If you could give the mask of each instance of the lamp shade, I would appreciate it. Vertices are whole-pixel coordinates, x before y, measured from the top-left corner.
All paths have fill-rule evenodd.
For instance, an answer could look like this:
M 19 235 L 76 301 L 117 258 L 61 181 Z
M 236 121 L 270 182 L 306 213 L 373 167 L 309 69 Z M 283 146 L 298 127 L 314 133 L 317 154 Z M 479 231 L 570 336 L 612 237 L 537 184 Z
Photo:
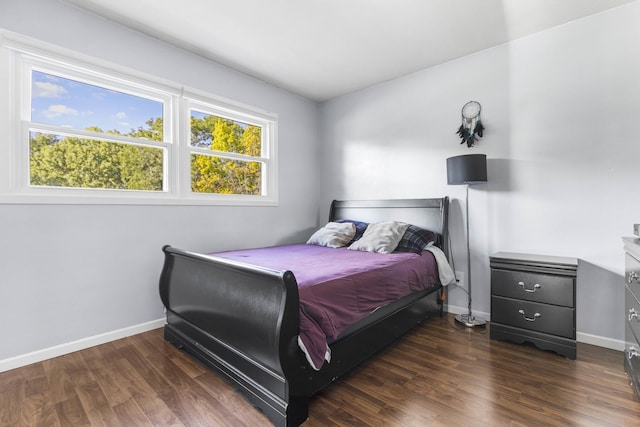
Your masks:
M 469 155 L 463 155 L 447 158 L 447 180 L 449 185 L 474 184 L 472 183 L 487 182 L 487 171 L 486 154 L 471 154 Z

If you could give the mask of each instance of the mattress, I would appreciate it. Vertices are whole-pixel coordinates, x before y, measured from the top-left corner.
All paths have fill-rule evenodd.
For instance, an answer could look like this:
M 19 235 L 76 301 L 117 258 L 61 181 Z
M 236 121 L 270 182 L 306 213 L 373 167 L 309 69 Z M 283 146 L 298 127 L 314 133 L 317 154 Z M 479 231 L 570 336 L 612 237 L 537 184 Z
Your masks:
M 300 306 L 300 323 L 299 344 L 314 370 L 320 369 L 324 363 L 330 361 L 330 351 L 327 343 L 334 339 L 349 326 L 365 317 L 377 309 L 405 295 L 437 286 L 440 282 L 437 265 L 433 253 L 424 250 L 421 254 L 409 253 L 399 253 L 383 254 L 303 244 L 295 244 L 224 252 L 212 254 L 219 257 L 281 271 L 290 270 L 298 282 Z

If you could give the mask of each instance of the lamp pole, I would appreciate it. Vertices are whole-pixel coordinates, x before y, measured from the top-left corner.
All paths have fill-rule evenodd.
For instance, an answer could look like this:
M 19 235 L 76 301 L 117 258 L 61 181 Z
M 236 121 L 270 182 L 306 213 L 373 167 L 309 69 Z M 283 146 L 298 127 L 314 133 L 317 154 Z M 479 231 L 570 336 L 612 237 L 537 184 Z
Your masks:
M 466 233 L 467 266 L 467 282 L 468 304 L 468 314 L 455 316 L 455 320 L 463 324 L 468 327 L 479 327 L 486 326 L 485 320 L 476 318 L 472 315 L 472 301 L 471 278 L 471 265 L 469 225 L 469 183 L 465 181 L 465 211 Z

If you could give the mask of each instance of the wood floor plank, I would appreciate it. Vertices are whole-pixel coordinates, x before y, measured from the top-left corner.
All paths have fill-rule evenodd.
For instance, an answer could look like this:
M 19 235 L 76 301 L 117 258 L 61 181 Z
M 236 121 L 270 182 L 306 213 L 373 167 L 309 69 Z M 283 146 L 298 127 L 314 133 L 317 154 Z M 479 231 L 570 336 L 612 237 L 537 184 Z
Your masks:
M 55 410 L 55 406 L 52 401 L 52 396 L 48 380 L 44 374 L 40 376 L 25 380 L 25 400 L 21 404 L 21 408 L 26 417 L 28 425 L 55 425 L 59 424 Z
M 116 414 L 122 426 L 153 427 L 154 425 L 144 413 L 144 412 L 133 398 L 113 406 L 113 410 Z
M 50 419 L 50 425 L 56 425 L 55 418 L 50 417 L 46 412 L 51 410 L 51 405 L 44 407 L 51 398 L 47 393 L 48 384 L 41 364 L 34 364 L 19 370 L 14 370 L 0 374 L 0 425 L 33 425 L 38 423 L 37 419 Z M 45 410 L 45 415 L 41 414 Z
M 49 402 L 47 402 L 40 407 L 39 411 L 37 411 L 27 425 L 38 427 L 60 427 L 62 426 L 58 418 L 55 405 Z
M 109 403 L 101 388 L 97 381 L 81 384 L 75 388 L 91 425 L 93 426 L 116 427 L 121 425 L 118 417 Z
M 77 396 L 75 386 L 94 381 L 96 380 L 87 368 L 83 358 L 79 352 L 73 353 L 47 360 L 42 363 L 51 391 L 51 396 L 53 403 L 57 403 L 65 401 L 73 401 Z
M 197 425 L 198 421 L 193 419 L 192 415 L 205 413 L 211 425 L 222 426 L 229 426 L 242 425 L 242 419 L 238 418 L 207 392 L 194 380 L 167 357 L 158 357 L 158 352 L 153 352 L 157 363 L 149 364 L 149 358 L 144 358 L 133 346 L 121 347 L 121 352 L 138 373 L 145 372 L 145 378 L 152 378 L 156 384 L 165 383 L 157 388 L 159 397 L 163 399 L 180 420 L 186 424 Z
M 422 324 L 372 360 L 312 398 L 306 427 L 357 426 L 513 426 L 640 426 L 640 403 L 635 398 L 623 369 L 622 352 L 578 343 L 578 360 L 572 360 L 529 346 L 489 340 L 488 328 L 480 330 L 461 328 L 449 316 Z M 0 374 L 0 426 L 81 426 L 85 425 L 134 426 L 263 426 L 269 424 L 267 418 L 250 404 L 225 380 L 164 340 L 160 329 Z
M 254 426 L 269 425 L 269 421 L 264 414 L 254 409 L 252 405 L 215 373 L 208 371 L 199 376 L 194 379 L 201 387 L 229 411 L 234 414 L 242 414 L 241 417 L 242 422 L 249 426 Z
M 18 375 L 12 375 L 8 374 L 4 380 L 0 384 L 2 387 L 0 390 L 0 425 L 11 425 L 20 422 L 25 415 L 22 410 L 21 406 L 24 401 L 24 392 L 25 384 Z
M 114 407 L 128 401 L 132 398 L 131 394 L 126 388 L 122 387 L 113 372 L 112 366 L 102 358 L 96 357 L 89 357 L 85 359 L 86 364 L 108 401 L 110 406 Z
M 177 416 L 160 396 L 159 393 L 164 393 L 169 394 L 171 386 L 165 382 L 161 376 L 151 369 L 140 374 L 125 358 L 119 358 L 113 362 L 112 372 L 119 384 L 127 390 L 148 419 L 155 425 L 173 425 L 180 426 L 184 425 Z
M 86 413 L 78 396 L 74 394 L 67 399 L 56 403 L 55 405 L 57 417 L 60 422 L 63 426 L 89 426 L 91 425 Z

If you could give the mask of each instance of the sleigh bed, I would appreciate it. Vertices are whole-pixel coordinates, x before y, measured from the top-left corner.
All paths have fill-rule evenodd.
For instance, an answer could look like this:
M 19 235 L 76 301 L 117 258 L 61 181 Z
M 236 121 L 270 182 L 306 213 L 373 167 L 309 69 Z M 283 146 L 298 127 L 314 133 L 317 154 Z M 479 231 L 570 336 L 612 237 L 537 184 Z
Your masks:
M 295 273 L 286 268 L 270 268 L 241 261 L 244 254 L 235 252 L 206 255 L 164 246 L 165 261 L 160 279 L 160 296 L 166 309 L 167 321 L 164 330 L 165 339 L 193 356 L 207 366 L 221 373 L 277 426 L 296 426 L 307 420 L 309 398 L 317 392 L 385 348 L 416 325 L 433 316 L 442 315 L 442 297 L 444 290 L 434 263 L 436 282 L 420 290 L 414 291 L 378 308 L 326 340 L 330 360 L 315 367 L 301 344 L 301 326 L 306 315 L 305 302 L 301 295 L 308 291 L 301 285 L 300 289 Z M 436 244 L 444 254 L 448 254 L 447 241 L 448 198 L 363 201 L 332 201 L 329 221 L 352 220 L 370 223 L 394 220 L 404 222 L 437 233 Z M 413 257 L 433 258 L 433 253 L 426 251 Z M 303 278 L 306 273 L 298 268 L 298 275 Z M 301 246 L 295 250 L 307 250 Z

